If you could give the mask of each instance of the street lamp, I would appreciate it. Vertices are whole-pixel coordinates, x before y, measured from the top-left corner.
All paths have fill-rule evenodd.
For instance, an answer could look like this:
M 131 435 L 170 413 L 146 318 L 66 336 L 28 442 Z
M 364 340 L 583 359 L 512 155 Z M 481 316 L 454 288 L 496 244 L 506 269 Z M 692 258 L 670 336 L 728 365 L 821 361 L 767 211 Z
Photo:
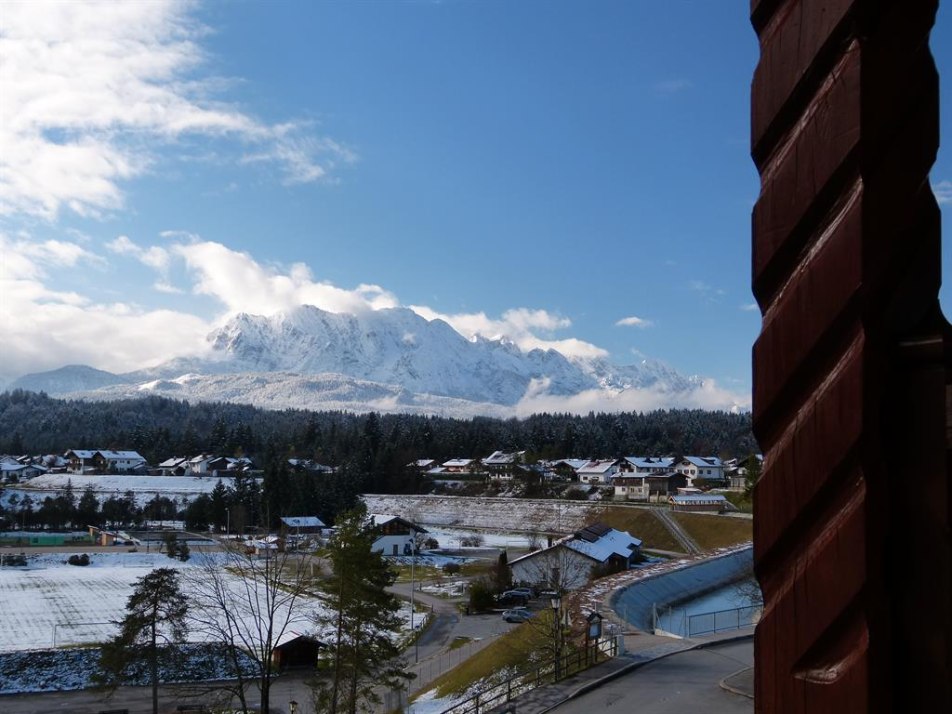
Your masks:
M 290 700 L 289 705 L 289 714 L 296 714 L 298 706 L 298 703 L 294 700 Z
M 415 536 L 411 542 L 411 582 L 410 605 L 410 618 L 411 634 L 414 638 L 414 642 L 415 662 L 418 662 L 418 639 L 415 635 L 414 623 L 415 607 L 415 569 L 416 547 L 416 539 Z
M 230 537 L 230 509 L 226 507 L 226 539 Z
M 551 598 L 550 602 L 553 613 L 554 645 L 555 658 L 554 659 L 554 681 L 558 681 L 561 676 L 561 654 L 562 644 L 561 621 L 561 597 L 557 594 L 556 597 Z

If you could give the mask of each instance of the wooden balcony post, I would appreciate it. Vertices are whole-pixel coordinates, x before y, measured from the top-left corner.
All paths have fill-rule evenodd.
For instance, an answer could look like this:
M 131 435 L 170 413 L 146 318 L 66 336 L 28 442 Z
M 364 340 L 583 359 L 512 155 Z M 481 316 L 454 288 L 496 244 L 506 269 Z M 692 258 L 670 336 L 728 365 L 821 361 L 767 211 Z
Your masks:
M 762 49 L 752 84 L 752 155 L 761 176 L 761 194 L 753 212 L 753 289 L 764 319 L 753 353 L 754 430 L 767 460 L 755 494 L 755 568 L 765 596 L 765 609 L 756 634 L 755 704 L 758 712 L 835 712 L 952 711 L 952 601 L 946 393 L 949 327 L 939 311 L 940 216 L 927 178 L 938 147 L 938 80 L 928 43 L 938 0 L 752 0 L 751 18 Z

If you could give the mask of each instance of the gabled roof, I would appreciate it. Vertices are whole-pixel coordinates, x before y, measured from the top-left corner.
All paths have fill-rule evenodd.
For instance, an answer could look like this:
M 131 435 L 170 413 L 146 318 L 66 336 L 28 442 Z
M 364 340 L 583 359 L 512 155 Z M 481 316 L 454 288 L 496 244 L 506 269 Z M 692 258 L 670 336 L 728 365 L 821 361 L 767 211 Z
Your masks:
M 528 554 L 510 561 L 510 565 L 560 547 L 568 548 L 600 563 L 607 561 L 613 554 L 626 558 L 630 557 L 634 551 L 641 547 L 642 541 L 626 532 L 616 530 L 602 523 L 596 523 L 587 526 L 574 534 L 558 541 L 551 546 Z
M 147 461 L 138 452 L 130 450 L 109 450 L 101 449 L 97 452 L 108 460 L 136 460 Z
M 421 533 L 428 533 L 425 529 L 420 526 L 398 516 L 391 514 L 367 514 L 373 526 L 380 526 L 395 521 L 411 529 Z
M 625 531 L 619 531 L 602 524 L 594 524 L 575 534 L 573 538 L 563 544 L 567 547 L 600 562 L 604 562 L 614 555 L 627 558 L 642 545 L 642 541 Z
M 617 460 L 611 459 L 613 460 L 603 460 L 591 461 L 581 468 L 576 471 L 580 474 L 585 473 L 597 473 L 601 474 L 606 472 L 617 463 Z
M 72 455 L 80 459 L 91 459 L 97 452 L 97 450 L 90 450 L 72 449 L 66 452 L 66 456 Z
M 174 468 L 185 465 L 189 462 L 187 457 L 171 457 L 162 462 L 157 465 L 158 468 Z
M 697 467 L 702 468 L 723 467 L 721 460 L 715 456 L 704 457 L 696 456 L 683 456 L 682 461 L 686 461 Z
M 327 526 L 316 516 L 303 516 L 301 517 L 281 517 L 280 520 L 286 525 L 291 528 L 313 528 L 317 527 L 322 528 Z
M 431 459 L 418 459 L 413 461 L 408 464 L 409 467 L 412 467 L 424 469 L 429 468 L 435 464 L 435 460 Z
M 624 459 L 636 468 L 649 469 L 667 469 L 674 465 L 675 461 L 674 457 L 645 457 L 629 456 Z
M 525 454 L 525 451 L 508 453 L 497 450 L 488 457 L 481 460 L 484 465 L 505 465 L 514 463 L 518 458 Z
M 451 459 L 443 463 L 442 466 L 447 468 L 458 467 L 464 467 L 469 466 L 473 463 L 473 459 L 458 458 L 456 459 Z
M 566 459 L 561 459 L 552 463 L 557 464 L 564 464 L 576 471 L 584 466 L 590 462 L 586 459 L 575 459 L 570 458 Z

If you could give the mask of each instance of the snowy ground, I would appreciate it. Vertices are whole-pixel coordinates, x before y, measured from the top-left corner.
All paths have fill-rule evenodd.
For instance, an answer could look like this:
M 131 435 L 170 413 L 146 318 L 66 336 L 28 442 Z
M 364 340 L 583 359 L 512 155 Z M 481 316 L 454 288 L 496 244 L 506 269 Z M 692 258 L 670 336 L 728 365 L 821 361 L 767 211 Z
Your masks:
M 168 497 L 180 502 L 183 497 L 190 500 L 199 495 L 211 492 L 220 479 L 227 488 L 231 483 L 231 478 L 179 476 L 111 475 L 46 474 L 35 478 L 17 487 L 5 489 L 2 496 L 4 503 L 15 493 L 21 500 L 26 494 L 35 500 L 41 500 L 48 495 L 55 495 L 66 488 L 67 483 L 71 483 L 74 493 L 78 499 L 87 486 L 91 486 L 102 501 L 112 496 L 121 496 L 128 491 L 133 491 L 138 506 L 143 506 L 156 495 Z
M 136 581 L 155 567 L 172 567 L 181 570 L 185 576 L 196 572 L 201 558 L 222 556 L 213 554 L 202 554 L 185 563 L 158 554 L 124 553 L 89 553 L 90 565 L 86 567 L 67 565 L 68 553 L 29 555 L 27 568 L 9 567 L 0 568 L 0 602 L 3 608 L 3 616 L 0 620 L 0 652 L 36 649 L 100 642 L 112 637 L 116 631 L 115 621 L 123 616 L 126 603 Z M 308 617 L 322 608 L 319 600 L 308 600 L 301 612 L 299 626 L 308 625 Z M 186 576 L 182 583 L 184 592 L 188 596 L 188 581 Z M 196 632 L 191 639 L 200 641 L 202 636 Z
M 134 582 L 154 567 L 187 567 L 178 561 L 157 554 L 91 553 L 89 567 L 72 566 L 65 563 L 69 554 L 48 554 L 28 556 L 28 568 L 0 568 L 0 600 L 3 604 L 4 615 L 0 623 L 0 652 L 44 648 L 63 645 L 101 641 L 112 637 L 117 630 L 112 621 L 121 618 Z

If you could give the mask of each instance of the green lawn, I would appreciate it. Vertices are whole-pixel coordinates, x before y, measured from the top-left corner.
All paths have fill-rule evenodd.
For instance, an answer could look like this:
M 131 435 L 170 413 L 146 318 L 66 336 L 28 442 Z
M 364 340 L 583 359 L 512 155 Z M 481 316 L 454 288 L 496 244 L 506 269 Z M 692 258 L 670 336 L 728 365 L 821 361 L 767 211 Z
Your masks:
M 753 534 L 753 520 L 726 517 L 710 514 L 705 514 L 678 512 L 671 512 L 672 516 L 688 534 L 703 550 L 707 551 L 738 544 L 742 542 L 752 540 Z
M 661 520 L 657 517 L 652 509 L 646 509 L 607 505 L 600 510 L 597 515 L 597 519 L 618 530 L 626 531 L 643 541 L 643 548 L 681 552 L 682 547 Z

